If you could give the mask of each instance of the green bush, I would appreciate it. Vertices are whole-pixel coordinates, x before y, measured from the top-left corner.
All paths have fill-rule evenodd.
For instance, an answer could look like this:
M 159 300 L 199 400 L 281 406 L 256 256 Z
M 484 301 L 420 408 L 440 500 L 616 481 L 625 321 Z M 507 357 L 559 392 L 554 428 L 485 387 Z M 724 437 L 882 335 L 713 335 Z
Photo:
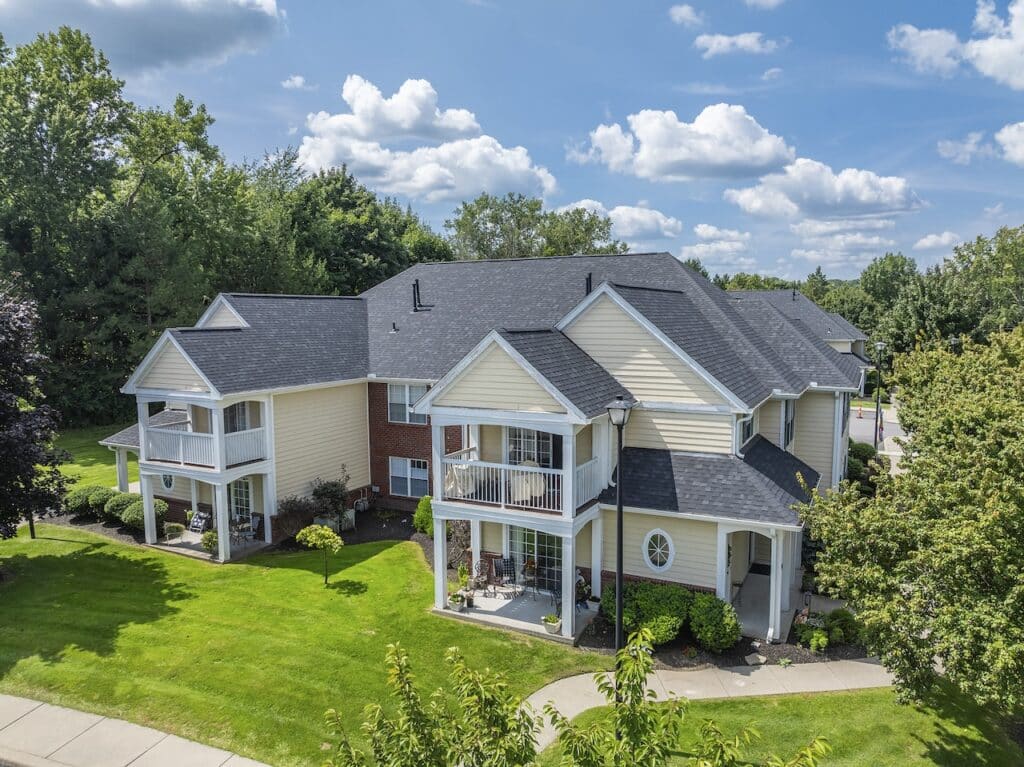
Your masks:
M 163 526 L 164 534 L 164 538 L 179 537 L 185 532 L 185 525 L 173 522 L 165 522 Z
M 413 516 L 413 525 L 416 530 L 424 534 L 433 537 L 433 531 L 432 499 L 428 494 L 420 498 Z
M 92 515 L 94 512 L 89 500 L 90 497 L 93 492 L 104 489 L 101 485 L 84 485 L 78 486 L 65 495 L 64 502 L 64 509 L 71 516 L 75 517 Z
M 125 507 L 121 514 L 121 521 L 127 528 L 138 530 L 144 530 L 144 508 L 143 501 L 140 499 Z M 168 511 L 168 505 L 165 501 L 158 499 L 153 499 L 157 530 L 161 529 L 162 522 Z
M 863 461 L 851 455 L 848 457 L 847 472 L 847 478 L 853 481 L 860 481 L 864 479 L 866 475 L 866 467 Z
M 851 441 L 849 449 L 849 457 L 857 460 L 866 465 L 877 456 L 877 451 L 872 444 L 868 443 Z
M 278 514 L 274 522 L 275 531 L 283 538 L 289 538 L 295 535 L 302 529 L 312 523 L 313 518 L 320 512 L 319 503 L 308 497 L 289 496 L 279 501 L 278 506 Z
M 142 501 L 142 496 L 136 493 L 117 493 L 107 501 L 103 508 L 103 513 L 109 520 L 120 522 L 125 509 L 134 503 Z
M 833 645 L 855 643 L 860 640 L 861 630 L 859 623 L 852 612 L 844 608 L 837 608 L 823 618 L 824 627 L 829 643 Z
M 108 501 L 119 494 L 118 490 L 107 487 L 98 487 L 89 494 L 89 505 L 93 514 L 97 516 L 105 516 L 105 506 Z
M 625 630 L 630 633 L 644 627 L 651 631 L 654 645 L 666 643 L 676 638 L 685 624 L 693 596 L 692 592 L 679 585 L 643 582 L 628 582 L 624 585 L 623 622 Z M 603 591 L 601 599 L 601 610 L 610 621 L 615 619 L 615 590 L 613 585 Z
M 697 593 L 694 598 L 690 611 L 690 620 L 691 630 L 698 644 L 711 652 L 721 653 L 735 645 L 741 637 L 741 628 L 738 617 L 732 605 L 719 599 L 715 595 L 707 593 Z
M 201 547 L 213 556 L 218 549 L 218 538 L 216 530 L 209 530 L 204 532 L 201 538 Z
M 819 653 L 824 651 L 829 646 L 829 635 L 824 627 L 816 625 L 812 623 L 804 623 L 796 625 L 796 631 L 798 644 L 805 645 L 810 649 L 812 653 Z

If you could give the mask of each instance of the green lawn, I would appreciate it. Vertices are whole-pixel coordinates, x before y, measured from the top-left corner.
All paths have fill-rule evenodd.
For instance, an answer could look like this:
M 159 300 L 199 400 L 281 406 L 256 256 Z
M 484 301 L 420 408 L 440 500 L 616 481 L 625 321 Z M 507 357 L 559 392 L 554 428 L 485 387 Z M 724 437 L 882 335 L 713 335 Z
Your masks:
M 445 679 L 444 650 L 457 644 L 472 663 L 504 671 L 516 691 L 525 695 L 554 678 L 603 667 L 608 659 L 544 640 L 491 630 L 429 614 L 433 585 L 420 548 L 411 542 L 352 545 L 332 559 L 331 587 L 323 588 L 321 553 L 285 552 L 257 556 L 238 564 L 218 565 L 112 541 L 67 527 L 39 525 L 40 541 L 25 537 L 0 542 L 0 567 L 13 572 L 13 579 L 0 584 L 0 691 L 124 718 L 231 750 L 276 765 L 316 764 L 324 738 L 323 713 L 329 706 L 341 709 L 357 728 L 364 705 L 385 699 L 384 645 L 399 639 L 410 652 L 419 681 L 431 691 Z
M 834 750 L 824 763 L 829 767 L 1014 767 L 1024 764 L 1024 755 L 981 710 L 947 691 L 926 707 L 897 705 L 891 689 L 874 689 L 862 691 L 693 702 L 690 706 L 679 755 L 669 763 L 669 767 L 683 767 L 687 762 L 686 748 L 696 740 L 697 729 L 704 719 L 714 719 L 728 736 L 747 726 L 754 726 L 762 736 L 745 754 L 756 765 L 772 752 L 787 759 L 816 735 L 827 737 Z M 556 744 L 545 751 L 540 761 L 542 767 L 556 767 L 560 753 Z M 596 710 L 581 715 L 579 723 L 594 723 L 607 710 Z
M 116 483 L 115 453 L 106 447 L 98 444 L 99 440 L 116 433 L 128 424 L 119 425 L 92 427 L 65 430 L 56 441 L 56 446 L 68 452 L 71 456 L 68 463 L 62 465 L 62 472 L 74 481 L 86 484 L 96 484 L 113 487 Z M 138 466 L 133 454 L 129 453 L 129 482 L 138 481 Z

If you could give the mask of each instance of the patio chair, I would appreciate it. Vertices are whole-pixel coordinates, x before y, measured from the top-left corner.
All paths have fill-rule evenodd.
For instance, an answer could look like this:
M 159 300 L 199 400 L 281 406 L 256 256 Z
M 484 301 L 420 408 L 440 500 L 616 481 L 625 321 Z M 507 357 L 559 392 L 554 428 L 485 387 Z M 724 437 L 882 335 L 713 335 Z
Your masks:
M 545 579 L 551 588 L 550 597 L 557 616 L 561 617 L 562 609 L 562 578 L 560 569 L 551 568 L 547 570 Z
M 474 565 L 473 575 L 470 581 L 470 586 L 474 591 L 478 590 L 483 592 L 485 596 L 489 589 L 496 597 L 496 589 L 494 584 L 490 583 L 490 561 L 481 557 Z
M 516 577 L 516 569 L 514 560 L 510 558 L 501 558 L 494 562 L 496 594 L 498 587 L 502 588 L 502 595 L 510 599 L 514 598 L 518 596 L 519 590 Z M 511 587 L 511 595 L 509 595 L 507 589 Z

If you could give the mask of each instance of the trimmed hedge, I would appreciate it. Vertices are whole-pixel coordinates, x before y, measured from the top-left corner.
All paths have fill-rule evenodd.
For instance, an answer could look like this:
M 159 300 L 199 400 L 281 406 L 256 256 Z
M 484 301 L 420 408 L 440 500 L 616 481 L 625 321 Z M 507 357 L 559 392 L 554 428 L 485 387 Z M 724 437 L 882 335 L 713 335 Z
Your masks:
M 89 505 L 93 514 L 100 516 L 105 516 L 105 506 L 108 501 L 118 495 L 120 492 L 112 488 L 104 487 L 98 487 L 88 496 Z
M 685 624 L 694 594 L 680 585 L 631 581 L 624 584 L 623 624 L 627 632 L 631 633 L 643 627 L 651 631 L 654 645 L 667 643 L 676 638 Z M 607 618 L 614 620 L 615 612 L 615 590 L 613 585 L 602 592 L 601 609 Z
M 865 465 L 870 463 L 877 455 L 877 451 L 871 443 L 852 441 L 849 447 L 849 457 L 858 460 Z
M 140 499 L 130 504 L 122 511 L 121 520 L 126 527 L 137 530 L 144 530 L 144 508 L 143 501 Z M 159 530 L 168 510 L 168 505 L 165 501 L 158 499 L 154 499 L 154 510 L 156 519 L 157 529 Z
M 142 501 L 142 495 L 135 493 L 117 493 L 107 501 L 104 507 L 103 512 L 106 517 L 113 521 L 121 521 L 124 510 L 133 503 Z
M 102 485 L 83 485 L 76 487 L 65 495 L 64 502 L 64 508 L 67 513 L 72 516 L 88 516 L 95 513 L 89 499 L 93 492 L 105 489 Z
M 690 611 L 690 627 L 696 641 L 701 647 L 715 653 L 720 653 L 731 648 L 741 639 L 741 627 L 736 612 L 732 605 L 719 599 L 714 595 L 706 593 L 697 593 L 694 598 Z

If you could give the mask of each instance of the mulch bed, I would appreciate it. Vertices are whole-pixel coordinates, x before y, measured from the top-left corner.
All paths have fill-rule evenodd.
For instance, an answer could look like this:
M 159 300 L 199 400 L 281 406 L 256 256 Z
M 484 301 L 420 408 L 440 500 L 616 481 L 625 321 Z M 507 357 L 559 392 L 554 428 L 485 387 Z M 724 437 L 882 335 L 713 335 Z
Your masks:
M 744 638 L 732 648 L 721 654 L 713 654 L 699 648 L 688 629 L 684 629 L 677 639 L 669 643 L 656 647 L 654 653 L 655 667 L 659 669 L 696 669 L 712 667 L 728 667 L 745 665 L 745 656 L 755 652 L 765 656 L 768 664 L 776 664 L 783 659 L 788 659 L 793 663 L 814 663 L 835 660 L 855 659 L 867 657 L 866 649 L 857 645 L 843 645 L 832 648 L 821 654 L 811 653 L 809 649 L 797 644 L 795 633 L 791 631 L 787 643 L 769 644 L 758 641 L 754 646 L 754 640 Z M 614 650 L 614 623 L 599 613 L 581 636 L 578 647 L 611 655 Z
M 37 524 L 42 523 L 70 527 L 102 535 L 122 543 L 144 543 L 144 532 L 136 531 L 114 523 L 90 517 L 72 517 L 66 514 L 37 518 Z

